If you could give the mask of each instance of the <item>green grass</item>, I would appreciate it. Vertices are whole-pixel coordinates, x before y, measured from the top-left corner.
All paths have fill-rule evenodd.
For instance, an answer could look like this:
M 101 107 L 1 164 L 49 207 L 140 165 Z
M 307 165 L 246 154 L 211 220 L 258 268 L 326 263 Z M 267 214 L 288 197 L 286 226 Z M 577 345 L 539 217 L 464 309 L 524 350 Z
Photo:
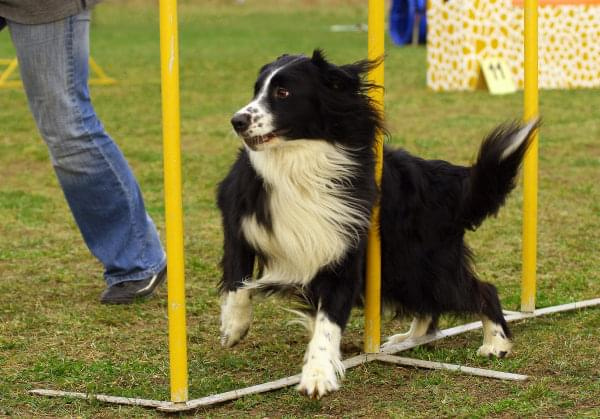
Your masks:
M 22 90 L 0 90 L 0 416 L 146 417 L 157 414 L 150 410 L 74 400 L 33 397 L 26 392 L 37 387 L 167 400 L 169 396 L 166 291 L 160 289 L 159 298 L 127 307 L 103 307 L 97 300 L 104 287 L 100 265 L 90 256 L 79 235 L 55 179 L 47 153 L 31 119 Z M 213 0 L 205 2 L 180 2 L 180 26 L 182 134 L 189 348 L 190 396 L 194 398 L 299 373 L 306 342 L 305 331 L 286 322 L 294 318 L 272 299 L 258 303 L 253 327 L 245 341 L 231 351 L 219 349 L 219 303 L 215 285 L 218 279 L 222 236 L 214 198 L 216 184 L 225 174 L 240 144 L 229 129 L 229 116 L 249 99 L 258 67 L 284 52 L 310 53 L 314 47 L 323 47 L 334 62 L 343 63 L 365 58 L 367 38 L 365 33 L 330 33 L 329 25 L 366 22 L 366 1 L 249 2 L 243 5 Z M 476 331 L 407 352 L 407 356 L 529 374 L 533 379 L 521 384 L 378 364 L 362 366 L 349 371 L 340 391 L 320 401 L 310 401 L 290 389 L 250 397 L 194 413 L 199 416 L 226 417 L 396 417 L 417 416 L 501 417 L 600 416 L 600 375 L 600 311 L 590 309 L 514 323 L 515 355 L 503 361 L 480 359 L 474 355 L 482 337 Z M 598 244 L 600 240 L 600 133 L 599 90 L 541 91 L 541 112 L 544 118 L 540 147 L 538 307 L 600 296 Z M 157 9 L 141 1 L 107 2 L 96 9 L 92 31 L 92 55 L 119 84 L 115 86 L 91 88 L 95 106 L 107 128 L 125 152 L 141 184 L 149 211 L 164 236 L 159 59 Z M 386 115 L 392 143 L 422 156 L 469 163 L 482 136 L 501 120 L 519 118 L 522 105 L 521 94 L 495 97 L 484 92 L 434 93 L 425 88 L 426 51 L 422 48 L 398 48 L 388 44 L 386 62 Z M 467 237 L 475 252 L 478 274 L 498 286 L 505 309 L 519 308 L 522 191 L 519 187 L 499 214 Z M 354 312 L 342 345 L 346 357 L 358 353 L 362 345 L 362 312 Z M 0 57 L 14 56 L 7 31 L 0 33 Z M 385 336 L 408 327 L 407 321 L 386 320 L 383 332 Z M 457 324 L 460 320 L 448 318 L 443 325 Z

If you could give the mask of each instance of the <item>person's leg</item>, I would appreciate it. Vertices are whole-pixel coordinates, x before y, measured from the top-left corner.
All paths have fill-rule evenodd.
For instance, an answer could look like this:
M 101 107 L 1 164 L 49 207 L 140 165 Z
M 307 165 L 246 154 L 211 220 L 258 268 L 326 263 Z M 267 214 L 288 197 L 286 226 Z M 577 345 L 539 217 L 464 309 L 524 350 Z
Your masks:
M 88 90 L 89 30 L 90 12 L 83 13 L 53 23 L 37 25 L 24 25 L 9 21 L 12 39 L 17 51 L 21 75 L 31 109 L 41 134 L 48 146 L 54 168 L 72 212 L 86 243 L 93 254 L 101 261 L 105 268 L 104 276 L 109 287 L 121 283 L 147 279 L 162 271 L 166 265 L 165 255 L 154 224 L 146 212 L 139 187 L 122 153 L 104 129 L 92 106 Z

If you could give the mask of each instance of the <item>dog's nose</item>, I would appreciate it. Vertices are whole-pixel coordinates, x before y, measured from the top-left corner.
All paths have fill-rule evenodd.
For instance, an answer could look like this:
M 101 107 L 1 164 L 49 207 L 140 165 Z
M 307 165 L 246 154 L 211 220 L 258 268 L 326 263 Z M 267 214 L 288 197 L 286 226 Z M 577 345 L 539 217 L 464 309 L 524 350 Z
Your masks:
M 236 132 L 241 133 L 247 130 L 249 126 L 251 121 L 251 117 L 250 114 L 244 113 L 236 113 L 231 120 L 231 123 Z

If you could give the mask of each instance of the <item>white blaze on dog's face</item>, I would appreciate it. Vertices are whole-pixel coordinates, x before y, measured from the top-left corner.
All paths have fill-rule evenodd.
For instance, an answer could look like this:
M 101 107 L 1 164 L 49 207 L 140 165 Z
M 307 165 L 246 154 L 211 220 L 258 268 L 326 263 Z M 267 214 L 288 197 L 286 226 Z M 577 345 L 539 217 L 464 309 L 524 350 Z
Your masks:
M 277 138 L 273 115 L 269 109 L 269 89 L 272 78 L 281 68 L 281 67 L 272 71 L 263 82 L 258 92 L 250 103 L 236 113 L 231 121 L 237 134 L 242 137 L 247 146 L 255 150 L 261 148 L 267 143 L 273 143 L 277 142 Z M 280 87 L 278 90 L 280 97 L 275 98 L 283 100 L 289 95 L 289 91 Z
M 273 114 L 269 110 L 269 93 L 271 81 L 281 67 L 274 70 L 267 76 L 255 97 L 248 105 L 236 113 L 232 121 L 241 121 L 242 125 L 237 125 L 234 122 L 234 127 L 238 133 L 242 136 L 249 147 L 255 148 L 275 139 L 275 130 Z M 280 87 L 278 88 L 279 96 L 276 92 L 276 99 L 283 100 L 289 96 L 289 91 Z
M 320 118 L 314 110 L 316 103 L 316 97 L 311 97 L 312 87 L 311 78 L 302 76 L 316 69 L 309 58 L 302 56 L 292 56 L 284 55 L 261 69 L 259 76 L 255 84 L 253 100 L 234 115 L 231 122 L 236 132 L 249 148 L 256 151 L 279 144 L 285 140 L 302 138 L 305 132 L 298 132 L 298 127 L 306 126 L 304 120 L 310 125 Z

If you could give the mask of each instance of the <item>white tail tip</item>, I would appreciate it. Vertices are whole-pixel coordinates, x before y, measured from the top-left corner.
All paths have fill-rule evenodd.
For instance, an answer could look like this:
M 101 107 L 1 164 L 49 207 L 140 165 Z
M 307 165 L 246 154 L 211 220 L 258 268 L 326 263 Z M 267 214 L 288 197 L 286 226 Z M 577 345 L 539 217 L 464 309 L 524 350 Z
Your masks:
M 500 157 L 500 161 L 504 160 L 516 151 L 530 134 L 533 129 L 537 126 L 539 122 L 539 118 L 536 117 L 530 120 L 516 133 L 512 136 L 510 145 L 503 151 Z

